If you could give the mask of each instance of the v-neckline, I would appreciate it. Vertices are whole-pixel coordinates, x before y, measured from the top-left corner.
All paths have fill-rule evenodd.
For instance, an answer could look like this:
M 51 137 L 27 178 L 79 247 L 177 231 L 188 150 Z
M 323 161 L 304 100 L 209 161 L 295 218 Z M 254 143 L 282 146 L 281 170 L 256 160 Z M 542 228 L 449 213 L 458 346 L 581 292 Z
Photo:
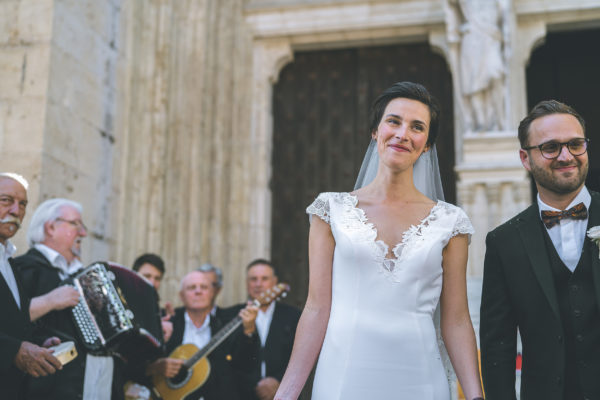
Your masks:
M 347 194 L 353 199 L 353 208 L 358 211 L 361 216 L 360 221 L 365 226 L 374 234 L 373 238 L 373 242 L 383 250 L 383 262 L 388 261 L 392 262 L 400 259 L 401 255 L 397 252 L 400 247 L 405 247 L 408 242 L 415 232 L 420 231 L 429 221 L 433 215 L 434 211 L 441 206 L 441 201 L 437 200 L 435 204 L 430 209 L 426 216 L 420 220 L 418 224 L 411 224 L 401 235 L 402 239 L 391 248 L 384 240 L 378 238 L 379 231 L 375 225 L 367 216 L 365 210 L 358 206 L 359 201 L 357 195 L 350 193 Z

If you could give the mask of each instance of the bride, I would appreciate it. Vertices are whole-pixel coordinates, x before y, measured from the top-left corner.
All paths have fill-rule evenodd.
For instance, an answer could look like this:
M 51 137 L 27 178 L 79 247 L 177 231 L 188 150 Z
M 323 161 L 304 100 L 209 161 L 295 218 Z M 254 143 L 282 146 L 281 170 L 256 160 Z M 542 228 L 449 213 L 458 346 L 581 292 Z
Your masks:
M 468 239 L 473 230 L 468 217 L 461 209 L 440 200 L 434 201 L 415 188 L 412 168 L 423 154 L 430 155 L 437 132 L 439 110 L 436 101 L 422 85 L 400 81 L 379 95 L 373 106 L 370 128 L 378 167 L 373 181 L 351 193 L 322 193 L 306 210 L 312 216 L 309 238 L 309 293 L 298 327 L 291 359 L 275 398 L 279 400 L 297 399 L 318 356 L 312 400 L 390 399 L 447 400 L 452 398 L 453 366 L 468 400 L 482 398 L 475 337 L 469 315 L 466 293 L 466 270 Z M 436 331 L 436 310 L 439 304 L 441 312 L 440 323 L 442 341 Z M 444 363 L 446 347 L 452 364 Z

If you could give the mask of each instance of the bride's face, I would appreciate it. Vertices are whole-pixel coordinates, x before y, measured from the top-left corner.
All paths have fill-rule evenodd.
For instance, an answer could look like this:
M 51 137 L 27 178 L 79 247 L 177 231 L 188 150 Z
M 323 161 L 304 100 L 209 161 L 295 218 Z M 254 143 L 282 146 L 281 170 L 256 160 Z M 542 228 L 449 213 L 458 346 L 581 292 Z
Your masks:
M 430 120 L 430 112 L 428 107 L 419 101 L 405 98 L 396 98 L 388 103 L 376 132 L 372 134 L 377 143 L 378 153 L 381 161 L 390 168 L 403 170 L 413 165 L 424 151 L 428 150 L 427 143 Z

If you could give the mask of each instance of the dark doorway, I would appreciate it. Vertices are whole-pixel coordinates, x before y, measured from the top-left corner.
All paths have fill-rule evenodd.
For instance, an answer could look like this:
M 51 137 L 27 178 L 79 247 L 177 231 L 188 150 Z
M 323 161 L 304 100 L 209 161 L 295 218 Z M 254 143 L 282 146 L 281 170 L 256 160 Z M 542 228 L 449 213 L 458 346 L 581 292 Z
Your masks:
M 588 154 L 590 169 L 586 183 L 589 190 L 600 191 L 600 53 L 597 49 L 600 42 L 600 29 L 574 31 L 549 33 L 546 38 L 545 44 L 532 53 L 530 64 L 527 69 L 527 80 L 528 102 L 529 110 L 541 100 L 555 99 L 571 106 L 586 120 L 586 133 L 590 140 Z
M 397 45 L 295 53 L 294 62 L 283 69 L 273 93 L 274 128 L 273 132 L 272 221 L 271 257 L 278 270 L 280 279 L 291 283 L 292 289 L 287 301 L 301 307 L 306 299 L 308 280 L 308 253 L 307 246 L 309 223 L 305 210 L 321 191 L 352 191 L 370 136 L 368 130 L 368 116 L 370 105 L 378 94 L 395 82 L 406 80 L 422 83 L 440 100 L 443 113 L 437 145 L 447 202 L 455 202 L 454 149 L 452 79 L 444 59 L 433 52 L 427 43 Z

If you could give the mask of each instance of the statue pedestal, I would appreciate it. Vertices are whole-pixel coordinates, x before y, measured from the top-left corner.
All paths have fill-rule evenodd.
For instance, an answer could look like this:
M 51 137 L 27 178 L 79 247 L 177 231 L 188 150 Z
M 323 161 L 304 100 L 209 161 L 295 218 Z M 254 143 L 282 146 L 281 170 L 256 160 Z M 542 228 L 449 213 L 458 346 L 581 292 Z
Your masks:
M 485 238 L 488 232 L 526 208 L 531 202 L 530 180 L 527 171 L 523 168 L 519 156 L 519 144 L 516 131 L 499 131 L 495 132 L 467 133 L 463 136 L 463 147 L 462 162 L 458 163 L 455 168 L 457 175 L 457 192 L 458 202 L 471 219 L 475 230 L 469 249 L 469 257 L 467 273 L 469 277 L 481 278 L 483 274 L 483 264 L 485 253 Z

